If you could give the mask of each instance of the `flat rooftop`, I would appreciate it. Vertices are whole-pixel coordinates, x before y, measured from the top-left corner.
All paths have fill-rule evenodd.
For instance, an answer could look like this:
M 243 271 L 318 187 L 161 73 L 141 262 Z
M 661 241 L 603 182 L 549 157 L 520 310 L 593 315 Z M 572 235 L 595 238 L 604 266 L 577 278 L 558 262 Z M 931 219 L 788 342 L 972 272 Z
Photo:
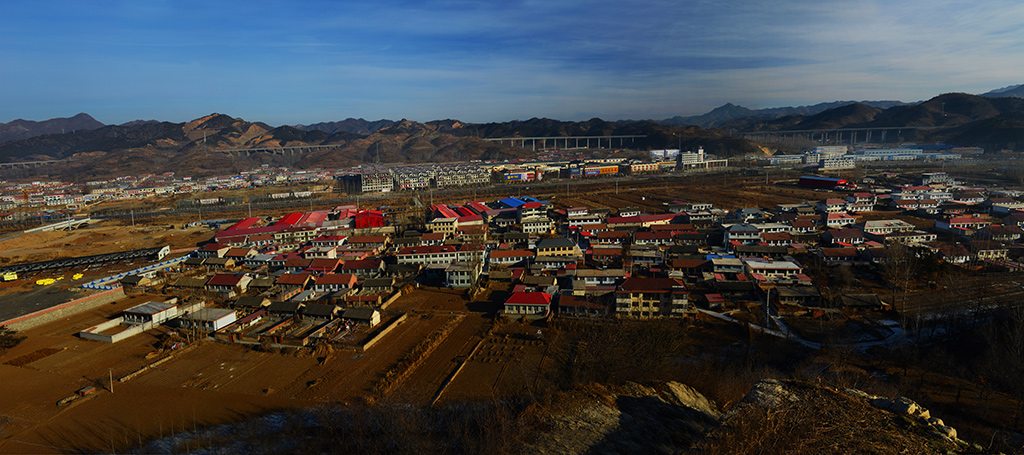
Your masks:
M 125 310 L 125 313 L 153 315 L 177 306 L 176 303 L 150 301 Z

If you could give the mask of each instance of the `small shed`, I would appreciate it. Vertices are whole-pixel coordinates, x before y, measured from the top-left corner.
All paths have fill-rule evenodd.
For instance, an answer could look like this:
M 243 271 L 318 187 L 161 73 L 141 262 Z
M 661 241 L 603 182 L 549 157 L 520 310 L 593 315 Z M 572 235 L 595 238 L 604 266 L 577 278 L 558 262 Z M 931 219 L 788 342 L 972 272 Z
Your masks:
M 135 274 L 133 275 L 129 275 L 124 277 L 120 280 L 120 284 L 126 289 L 133 289 L 137 287 L 144 286 L 148 286 L 152 283 L 151 279 L 147 277 L 142 275 Z
M 178 315 L 178 307 L 176 298 L 170 301 L 164 302 L 158 302 L 150 301 L 128 309 L 124 311 L 124 321 L 132 323 L 161 323 Z
M 355 323 L 366 324 L 372 327 L 380 323 L 380 312 L 372 308 L 358 307 L 352 307 L 345 310 L 342 317 L 357 322 Z
M 185 328 L 195 328 L 206 331 L 216 331 L 233 323 L 237 320 L 236 310 L 219 308 L 204 308 L 177 319 L 179 326 Z
M 255 310 L 270 305 L 270 300 L 262 296 L 244 296 L 239 298 L 235 301 L 234 306 L 237 309 Z
M 835 300 L 835 306 L 842 308 L 848 308 L 862 310 L 869 310 L 878 311 L 887 310 L 891 307 L 881 300 L 877 294 L 846 294 L 838 296 Z
M 304 304 L 300 302 L 290 301 L 285 301 L 283 302 L 273 302 L 268 306 L 266 308 L 268 312 L 276 316 L 292 316 L 297 313 L 300 309 L 304 307 Z
M 338 305 L 317 303 L 310 303 L 305 306 L 302 313 L 305 318 L 316 320 L 329 320 L 335 318 L 339 309 Z

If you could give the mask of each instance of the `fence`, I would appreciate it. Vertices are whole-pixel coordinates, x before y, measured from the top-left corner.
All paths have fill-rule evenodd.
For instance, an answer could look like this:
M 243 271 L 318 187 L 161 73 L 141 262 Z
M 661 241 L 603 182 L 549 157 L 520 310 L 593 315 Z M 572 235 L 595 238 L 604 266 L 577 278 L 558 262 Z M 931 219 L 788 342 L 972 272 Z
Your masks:
M 173 265 L 185 261 L 190 255 L 188 255 L 151 265 L 99 279 L 84 284 L 80 287 L 87 289 L 108 290 L 121 287 L 119 285 L 103 284 L 106 283 L 115 282 L 127 276 L 143 273 Z

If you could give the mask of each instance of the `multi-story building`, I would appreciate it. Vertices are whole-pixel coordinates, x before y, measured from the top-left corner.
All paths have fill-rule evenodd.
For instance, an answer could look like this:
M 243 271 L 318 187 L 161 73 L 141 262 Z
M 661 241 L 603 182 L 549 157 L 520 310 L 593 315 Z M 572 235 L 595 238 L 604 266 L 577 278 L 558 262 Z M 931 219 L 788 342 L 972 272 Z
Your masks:
M 682 316 L 693 311 L 688 300 L 688 292 L 682 282 L 674 279 L 664 278 L 637 278 L 633 277 L 625 280 L 616 292 L 616 314 L 620 316 L 646 318 L 664 316 Z

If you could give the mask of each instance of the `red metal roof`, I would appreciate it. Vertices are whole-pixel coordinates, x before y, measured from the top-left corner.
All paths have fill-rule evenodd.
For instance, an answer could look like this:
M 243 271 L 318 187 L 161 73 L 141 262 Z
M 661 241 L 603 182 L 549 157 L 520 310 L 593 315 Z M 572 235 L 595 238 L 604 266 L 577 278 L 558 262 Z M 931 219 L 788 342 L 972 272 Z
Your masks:
M 290 226 L 294 225 L 303 217 L 303 213 L 299 213 L 291 213 L 280 219 L 274 226 Z
M 534 255 L 533 252 L 525 250 L 492 250 L 489 255 L 493 258 L 523 257 L 531 257 Z
M 350 274 L 327 274 L 315 279 L 315 283 L 321 285 L 328 284 L 326 285 L 343 284 L 351 286 L 357 282 L 357 276 Z
M 241 280 L 243 275 L 227 274 L 216 274 L 207 282 L 207 286 L 236 286 Z
M 551 295 L 543 292 L 514 292 L 505 303 L 508 304 L 542 305 L 549 305 L 550 303 Z
M 674 287 L 683 287 L 684 285 L 681 281 L 667 278 L 651 278 L 631 277 L 621 284 L 621 289 L 628 291 L 659 292 L 671 292 Z
M 277 284 L 290 285 L 304 285 L 311 276 L 310 274 L 304 273 L 298 274 L 284 274 L 278 277 L 276 281 Z
M 418 254 L 430 254 L 448 252 L 455 252 L 456 250 L 454 246 L 448 245 L 435 245 L 431 246 L 417 246 L 404 248 L 398 253 L 399 255 Z
M 251 228 L 260 222 L 262 218 L 256 217 L 251 217 L 242 220 L 236 223 L 227 229 L 227 231 L 236 230 L 247 229 Z
M 364 259 L 362 260 L 353 260 L 347 261 L 342 265 L 341 270 L 375 269 L 380 267 L 381 259 Z
M 383 243 L 387 240 L 385 236 L 356 236 L 348 238 L 348 244 L 368 244 Z

